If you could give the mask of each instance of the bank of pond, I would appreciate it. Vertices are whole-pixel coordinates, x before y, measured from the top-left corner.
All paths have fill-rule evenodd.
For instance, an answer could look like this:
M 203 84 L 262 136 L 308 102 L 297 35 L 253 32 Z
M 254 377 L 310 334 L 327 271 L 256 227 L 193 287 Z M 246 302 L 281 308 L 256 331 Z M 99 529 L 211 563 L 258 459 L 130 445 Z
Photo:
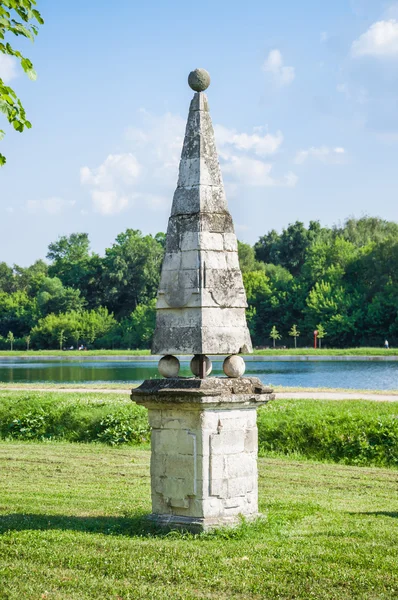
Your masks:
M 357 400 L 342 401 L 280 400 L 276 399 L 258 410 L 259 450 L 260 455 L 286 455 L 314 460 L 366 466 L 398 467 L 398 404 Z M 135 404 L 127 397 L 114 393 L 103 396 L 94 393 L 24 392 L 0 390 L 0 438 L 7 440 L 42 441 L 65 441 L 85 443 L 103 443 L 114 446 L 133 445 L 149 447 L 150 433 L 146 409 Z

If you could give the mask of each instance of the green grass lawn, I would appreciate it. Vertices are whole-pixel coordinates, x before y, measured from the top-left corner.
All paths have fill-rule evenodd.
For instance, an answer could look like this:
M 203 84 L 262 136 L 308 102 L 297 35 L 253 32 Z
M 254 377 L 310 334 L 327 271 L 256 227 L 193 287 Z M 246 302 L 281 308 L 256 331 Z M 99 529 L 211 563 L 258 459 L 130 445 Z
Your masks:
M 163 535 L 147 526 L 143 517 L 150 511 L 149 452 L 126 447 L 116 449 L 97 444 L 0 442 L 0 598 L 5 600 L 36 599 L 72 600 L 191 599 L 334 599 L 338 600 L 365 599 L 389 600 L 398 596 L 398 506 L 396 470 L 364 468 L 281 459 L 259 459 L 260 508 L 265 519 L 231 532 L 223 531 L 195 536 L 175 533 Z
M 254 350 L 254 355 L 282 355 L 304 355 L 353 356 L 394 356 L 398 355 L 398 349 L 391 348 L 387 352 L 383 347 L 377 348 L 370 348 L 327 349 L 302 348 L 293 349 L 278 349 Z M 1 350 L 0 356 L 17 356 L 21 357 L 32 356 L 48 356 L 67 357 L 90 356 L 139 356 L 150 355 L 150 350 L 91 350 L 82 352 L 74 351 L 45 350 L 13 351 Z

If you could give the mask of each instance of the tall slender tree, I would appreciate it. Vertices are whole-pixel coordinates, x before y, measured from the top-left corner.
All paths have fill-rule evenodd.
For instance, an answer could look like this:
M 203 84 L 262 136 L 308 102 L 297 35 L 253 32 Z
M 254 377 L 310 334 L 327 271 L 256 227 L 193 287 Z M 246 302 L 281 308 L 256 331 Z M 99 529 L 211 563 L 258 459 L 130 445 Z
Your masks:
M 318 324 L 317 326 L 317 330 L 318 332 L 317 337 L 319 345 L 320 350 L 322 346 L 322 340 L 327 334 L 322 324 Z
M 301 336 L 300 335 L 300 331 L 298 331 L 297 325 L 293 325 L 290 331 L 289 332 L 289 336 L 293 337 L 294 339 L 295 348 L 297 348 L 297 337 Z
M 10 348 L 11 352 L 13 350 L 13 346 L 15 339 L 14 335 L 12 331 L 9 331 L 6 339 L 10 344 Z
M 277 340 L 281 339 L 281 336 L 278 331 L 275 325 L 274 325 L 271 330 L 270 333 L 270 337 L 272 338 L 273 342 L 273 347 L 275 348 L 276 339 Z

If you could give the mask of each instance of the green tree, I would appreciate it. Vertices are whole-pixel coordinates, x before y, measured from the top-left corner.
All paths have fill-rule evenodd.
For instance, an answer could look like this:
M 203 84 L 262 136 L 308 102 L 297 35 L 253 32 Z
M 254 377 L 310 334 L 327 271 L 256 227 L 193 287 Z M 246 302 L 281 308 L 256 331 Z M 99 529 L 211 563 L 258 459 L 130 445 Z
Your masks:
M 281 336 L 278 331 L 275 325 L 274 325 L 271 330 L 269 336 L 270 334 L 270 338 L 272 338 L 273 342 L 273 347 L 275 348 L 276 339 L 277 340 L 281 339 Z
M 64 343 L 65 338 L 64 333 L 64 329 L 61 329 L 58 334 L 59 347 L 60 351 L 62 351 Z
M 289 332 L 289 336 L 293 337 L 294 339 L 295 348 L 297 348 L 297 337 L 301 336 L 300 335 L 300 332 L 297 327 L 297 325 L 293 325 Z
M 102 307 L 98 309 L 90 311 L 72 311 L 56 315 L 52 313 L 39 320 L 32 330 L 32 342 L 36 347 L 45 348 L 54 348 L 59 347 L 61 333 L 62 331 L 62 345 L 74 345 L 79 341 L 90 343 L 90 340 L 98 340 L 102 347 L 109 347 L 111 346 L 103 343 L 105 336 L 118 325 L 112 314 L 110 314 L 106 308 Z
M 318 324 L 316 328 L 318 332 L 317 337 L 319 343 L 319 347 L 321 350 L 322 344 L 322 340 L 327 334 L 322 324 Z
M 82 310 L 85 304 L 85 300 L 81 296 L 80 290 L 77 290 L 71 287 L 64 287 L 60 279 L 56 277 L 45 277 L 39 290 L 37 296 L 37 301 L 40 312 L 42 316 L 51 313 L 64 313 L 70 311 L 78 311 Z
M 281 266 L 289 270 L 291 274 L 295 276 L 299 275 L 306 259 L 307 251 L 311 244 L 322 232 L 319 222 L 315 221 L 311 221 L 307 230 L 302 222 L 297 221 L 291 224 L 279 234 L 274 230 L 265 236 L 262 236 L 259 241 L 255 246 L 256 258 L 266 263 L 270 263 Z
M 16 291 L 15 281 L 15 277 L 13 269 L 4 262 L 0 262 L 0 290 L 7 293 L 11 293 Z
M 0 0 L 0 53 L 17 59 L 20 63 L 22 68 L 32 80 L 36 80 L 36 73 L 30 60 L 27 58 L 9 42 L 9 35 L 22 36 L 33 41 L 38 32 L 38 28 L 36 24 L 43 24 L 44 22 L 40 14 L 36 8 L 36 0 Z M 31 128 L 31 123 L 27 120 L 25 110 L 20 100 L 14 90 L 10 87 L 0 77 L 0 111 L 3 113 L 10 124 L 16 131 L 21 132 L 26 128 Z M 0 153 L 0 166 L 4 165 L 6 161 L 5 156 Z M 0 129 L 0 139 L 6 135 L 4 131 Z
M 156 298 L 145 304 L 139 304 L 129 318 L 122 321 L 123 336 L 124 346 L 135 349 L 145 349 L 150 348 L 154 332 L 156 321 Z
M 260 270 L 264 270 L 264 264 L 261 262 L 256 260 L 256 257 L 254 249 L 251 245 L 238 241 L 238 250 L 239 260 L 240 266 L 242 273 L 246 273 Z
M 103 282 L 103 272 L 104 268 L 103 261 L 98 255 L 90 252 L 90 245 L 89 238 L 87 233 L 74 233 L 69 236 L 63 236 L 49 245 L 47 256 L 51 263 L 48 270 L 49 276 L 59 278 L 64 286 L 80 291 L 81 295 L 85 300 L 88 307 L 93 308 L 97 307 L 104 303 Z
M 366 216 L 359 219 L 351 218 L 346 220 L 343 227 L 339 228 L 335 228 L 336 233 L 342 236 L 359 248 L 367 245 L 372 242 L 378 244 L 389 238 L 398 239 L 398 223 L 381 219 L 377 217 Z
M 26 268 L 14 265 L 15 281 L 15 285 L 18 290 L 25 291 L 31 297 L 35 297 L 43 284 L 44 279 L 48 276 L 48 265 L 42 260 L 37 260 L 30 266 Z
M 156 297 L 160 276 L 160 271 L 164 253 L 163 246 L 151 235 L 143 236 L 139 230 L 128 229 L 123 233 L 118 235 L 115 242 L 111 248 L 107 249 L 104 261 L 104 284 L 106 305 L 119 319 L 128 316 L 140 304 L 144 304 Z
M 7 340 L 10 344 L 10 348 L 11 352 L 13 350 L 13 346 L 15 339 L 14 335 L 12 331 L 9 331 L 7 335 L 6 341 Z
M 0 292 L 0 335 L 6 336 L 9 330 L 12 330 L 16 338 L 21 338 L 28 334 L 35 323 L 38 315 L 37 302 L 35 298 L 30 298 L 25 291 L 17 291 L 12 293 Z

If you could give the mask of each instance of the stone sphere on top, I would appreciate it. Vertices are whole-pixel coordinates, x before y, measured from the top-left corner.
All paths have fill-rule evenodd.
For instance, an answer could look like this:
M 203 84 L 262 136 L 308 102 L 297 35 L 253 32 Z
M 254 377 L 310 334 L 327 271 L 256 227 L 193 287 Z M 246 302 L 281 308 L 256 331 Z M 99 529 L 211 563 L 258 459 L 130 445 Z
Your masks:
M 188 77 L 188 83 L 191 88 L 192 89 L 197 92 L 203 92 L 209 87 L 210 83 L 210 76 L 208 72 L 204 69 L 196 69 L 190 73 Z

